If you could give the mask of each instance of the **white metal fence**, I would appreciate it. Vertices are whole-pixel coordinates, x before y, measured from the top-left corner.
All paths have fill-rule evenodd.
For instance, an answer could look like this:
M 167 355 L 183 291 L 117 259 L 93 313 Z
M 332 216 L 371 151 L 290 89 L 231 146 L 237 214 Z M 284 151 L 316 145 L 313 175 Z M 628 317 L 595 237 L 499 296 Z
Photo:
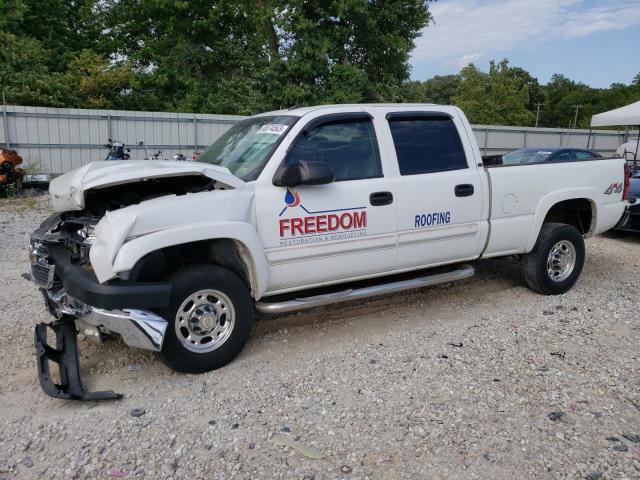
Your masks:
M 138 142 L 143 141 L 151 154 L 161 148 L 163 155 L 159 158 L 171 158 L 179 152 L 189 156 L 193 151 L 207 147 L 234 124 L 244 117 L 233 115 L 224 115 L 53 108 L 16 106 L 7 105 L 2 108 L 0 135 L 0 145 L 17 150 L 34 173 L 63 173 L 92 161 L 104 159 L 107 151 L 104 146 L 108 138 L 123 142 L 131 149 L 131 159 L 143 159 L 147 155 L 144 147 L 139 146 Z M 496 155 L 527 146 L 553 147 L 557 146 L 586 147 L 589 130 L 580 130 L 474 125 L 473 129 L 483 155 Z M 605 155 L 610 155 L 626 140 L 627 131 L 599 130 L 592 133 L 590 147 Z

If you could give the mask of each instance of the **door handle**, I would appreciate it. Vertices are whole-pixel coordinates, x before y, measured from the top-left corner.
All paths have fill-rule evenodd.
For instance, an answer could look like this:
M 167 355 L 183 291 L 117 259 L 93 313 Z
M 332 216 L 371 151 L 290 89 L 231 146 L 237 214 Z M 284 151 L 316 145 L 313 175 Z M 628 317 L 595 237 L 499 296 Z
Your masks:
M 472 196 L 474 193 L 474 186 L 471 184 L 459 184 L 461 185 L 456 185 L 454 189 L 455 195 L 458 197 L 463 197 Z
M 387 191 L 382 191 L 384 192 L 379 192 L 371 193 L 369 197 L 371 206 L 382 206 L 391 204 L 393 201 L 393 197 L 392 193 Z

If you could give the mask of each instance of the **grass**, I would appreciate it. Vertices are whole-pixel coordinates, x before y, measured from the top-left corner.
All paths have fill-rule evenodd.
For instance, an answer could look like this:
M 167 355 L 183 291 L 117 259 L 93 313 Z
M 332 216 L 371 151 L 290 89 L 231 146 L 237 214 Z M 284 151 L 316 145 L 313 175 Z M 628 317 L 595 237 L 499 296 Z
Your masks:
M 0 211 L 7 212 L 12 212 L 22 214 L 27 212 L 45 207 L 47 198 L 46 196 L 39 197 L 31 196 L 22 195 L 18 196 L 10 196 L 6 198 L 0 198 Z

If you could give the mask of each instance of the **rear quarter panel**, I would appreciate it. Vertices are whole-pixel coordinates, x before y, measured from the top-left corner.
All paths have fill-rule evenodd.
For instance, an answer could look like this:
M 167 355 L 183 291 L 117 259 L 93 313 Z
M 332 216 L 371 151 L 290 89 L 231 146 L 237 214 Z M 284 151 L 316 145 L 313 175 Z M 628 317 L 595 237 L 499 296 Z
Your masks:
M 531 252 L 533 248 L 546 215 L 555 204 L 565 200 L 585 198 L 591 203 L 593 216 L 589 235 L 603 232 L 615 226 L 624 211 L 625 204 L 622 200 L 622 189 L 615 186 L 624 184 L 624 159 L 598 159 L 578 162 L 552 163 L 490 167 L 486 169 L 489 177 L 490 189 L 490 237 L 482 257 L 490 257 Z

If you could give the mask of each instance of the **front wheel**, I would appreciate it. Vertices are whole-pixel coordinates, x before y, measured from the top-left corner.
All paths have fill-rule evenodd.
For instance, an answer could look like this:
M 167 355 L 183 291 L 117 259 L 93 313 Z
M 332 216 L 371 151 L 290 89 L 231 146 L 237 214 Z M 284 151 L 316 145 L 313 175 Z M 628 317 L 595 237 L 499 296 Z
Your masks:
M 187 373 L 201 373 L 222 367 L 234 359 L 239 353 L 247 342 L 253 319 L 253 303 L 247 286 L 236 274 L 224 268 L 213 265 L 195 265 L 185 267 L 170 274 L 166 280 L 173 285 L 170 307 L 159 312 L 169 323 L 159 358 L 172 369 Z
M 565 293 L 576 283 L 584 264 L 585 254 L 584 240 L 580 233 L 574 226 L 557 223 L 545 223 L 542 227 L 536 243 L 532 251 L 522 257 L 522 264 L 524 279 L 529 288 L 539 293 L 547 295 L 555 295 Z

